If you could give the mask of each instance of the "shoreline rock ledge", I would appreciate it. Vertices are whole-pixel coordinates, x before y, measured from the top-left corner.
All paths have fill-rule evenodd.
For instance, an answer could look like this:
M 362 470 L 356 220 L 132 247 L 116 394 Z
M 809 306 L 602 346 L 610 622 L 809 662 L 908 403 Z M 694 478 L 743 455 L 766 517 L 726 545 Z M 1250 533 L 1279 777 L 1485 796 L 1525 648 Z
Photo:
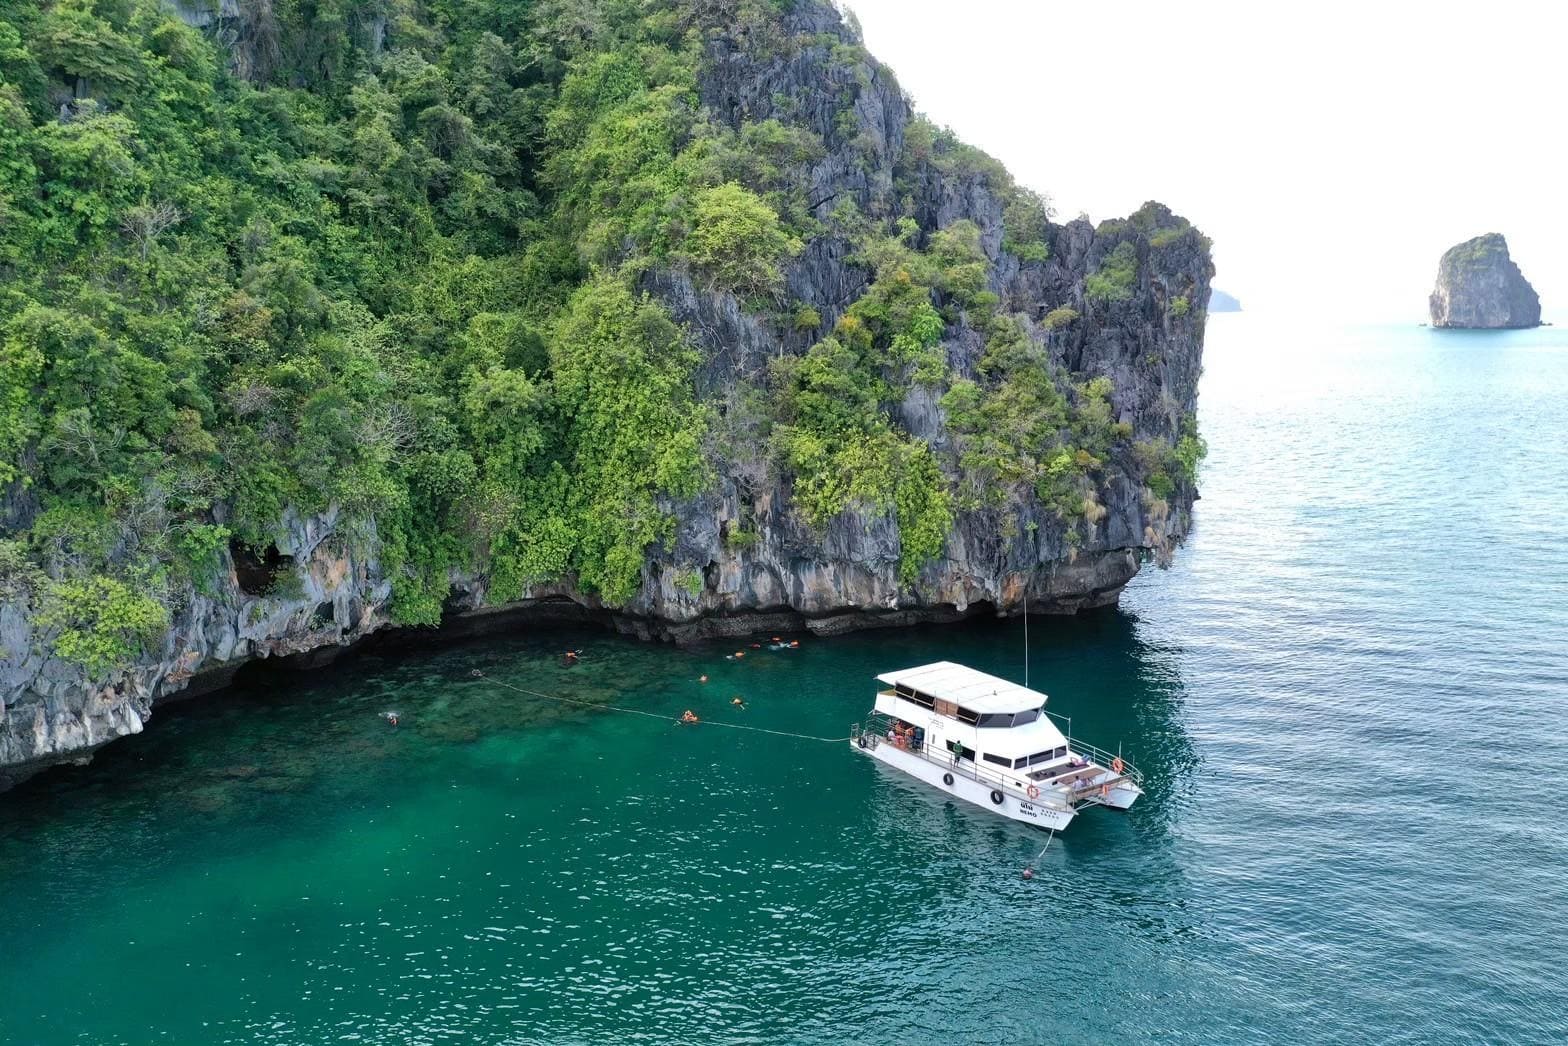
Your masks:
M 1460 329 L 1512 329 L 1540 326 L 1540 305 L 1538 295 L 1512 260 L 1504 237 L 1497 233 L 1489 233 L 1456 245 L 1445 252 L 1441 258 L 1436 285 L 1429 302 L 1432 327 Z

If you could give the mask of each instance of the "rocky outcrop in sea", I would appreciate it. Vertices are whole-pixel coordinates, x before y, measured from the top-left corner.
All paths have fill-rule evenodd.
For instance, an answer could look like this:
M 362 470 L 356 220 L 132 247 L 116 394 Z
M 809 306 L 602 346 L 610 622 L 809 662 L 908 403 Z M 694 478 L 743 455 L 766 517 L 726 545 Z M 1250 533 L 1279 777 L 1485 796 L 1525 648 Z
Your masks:
M 891 73 L 869 57 L 833 7 L 803 0 L 782 17 L 786 43 L 765 48 L 719 33 L 709 39 L 699 82 L 701 102 L 717 121 L 776 119 L 813 130 L 826 148 L 794 171 L 820 220 L 851 203 L 863 216 L 912 218 L 922 239 L 961 220 L 975 224 L 986 260 L 985 287 L 1059 372 L 1074 382 L 1108 378 L 1112 420 L 1124 434 L 1096 470 L 1094 512 L 1065 521 L 1025 485 L 997 504 L 957 511 L 943 551 L 911 580 L 900 575 L 901 541 L 896 511 L 850 508 L 815 530 L 792 509 L 792 477 L 750 455 L 713 451 L 713 479 L 703 494 L 665 506 L 678 520 L 672 544 L 648 549 L 640 590 L 626 604 L 608 608 L 566 579 L 530 590 L 521 601 L 491 606 L 483 572 L 453 572 L 446 630 L 504 628 L 543 618 L 597 621 L 638 636 L 684 641 L 763 630 L 801 629 L 819 633 L 1021 611 L 1065 613 L 1111 604 L 1145 562 L 1167 561 L 1189 530 L 1195 489 L 1178 477 L 1173 490 L 1151 491 L 1147 447 L 1174 445 L 1193 419 L 1212 266 L 1206 237 L 1162 206 L 1149 204 L 1127 221 L 1050 223 L 1028 259 L 1011 252 L 1004 236 L 1004 199 L 986 163 L 955 163 L 904 147 L 915 114 Z M 177 597 L 166 636 L 134 664 L 100 680 L 56 656 L 34 625 L 25 591 L 0 604 L 0 787 L 143 728 L 159 701 L 222 687 L 249 660 L 286 657 L 311 665 L 388 626 L 391 585 L 377 556 L 374 533 L 327 513 L 281 519 L 272 548 L 227 550 L 213 590 Z M 786 297 L 821 316 L 816 330 L 801 330 L 705 284 L 677 264 L 647 272 L 642 287 L 666 306 L 702 354 L 698 392 L 712 399 L 756 376 L 779 354 L 804 352 L 864 292 L 874 276 L 831 231 L 810 240 L 786 270 Z M 915 384 L 892 413 L 899 426 L 929 444 L 950 474 L 957 468 L 957 447 L 936 391 Z M 953 376 L 974 377 L 986 336 L 963 317 L 948 325 L 942 344 Z M 1135 275 L 1121 294 L 1091 295 L 1085 285 L 1112 253 L 1136 260 Z
M 1437 280 L 1429 304 L 1432 327 L 1482 329 L 1528 328 L 1540 325 L 1540 305 L 1538 296 L 1510 256 L 1505 238 L 1499 233 L 1488 233 L 1452 247 L 1441 258 Z
M 1208 309 L 1210 313 L 1229 312 L 1239 312 L 1243 310 L 1239 299 L 1220 289 L 1214 288 L 1211 292 L 1211 296 Z

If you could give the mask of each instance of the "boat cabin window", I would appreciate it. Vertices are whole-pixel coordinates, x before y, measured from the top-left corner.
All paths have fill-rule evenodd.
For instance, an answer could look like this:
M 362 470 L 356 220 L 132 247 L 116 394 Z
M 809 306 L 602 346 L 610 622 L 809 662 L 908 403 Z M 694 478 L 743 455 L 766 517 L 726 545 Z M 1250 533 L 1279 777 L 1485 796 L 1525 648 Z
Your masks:
M 1014 761 L 1013 768 L 1020 768 L 1027 765 L 1031 766 L 1049 762 L 1066 757 L 1067 751 L 1067 746 L 1061 746 L 1052 750 L 1035 753 L 1025 758 L 1021 758 Z
M 982 728 L 1002 728 L 1027 724 L 1036 720 L 1040 713 L 1039 708 L 1010 713 L 979 713 L 946 700 L 933 697 L 905 684 L 899 684 L 894 687 L 895 695 L 944 716 L 955 718 L 964 723 Z
M 1005 768 L 1012 768 L 1012 760 L 1001 756 L 989 753 L 985 753 L 983 757 L 986 761 L 999 765 Z
M 968 759 L 973 762 L 976 757 L 976 751 L 963 745 L 957 741 L 953 741 L 948 743 L 946 747 L 949 753 L 957 755 L 959 758 Z
M 1023 711 L 1011 713 L 990 713 L 978 715 L 977 726 L 981 728 L 1003 728 L 1024 725 L 1035 721 L 1041 712 L 1037 709 L 1029 709 Z

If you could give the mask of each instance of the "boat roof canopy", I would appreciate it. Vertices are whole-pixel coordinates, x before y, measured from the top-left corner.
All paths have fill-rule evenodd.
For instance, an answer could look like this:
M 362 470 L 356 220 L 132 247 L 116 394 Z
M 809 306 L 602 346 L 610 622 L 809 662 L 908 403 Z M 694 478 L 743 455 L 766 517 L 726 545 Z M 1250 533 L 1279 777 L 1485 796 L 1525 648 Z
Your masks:
M 977 713 L 1009 713 L 1041 708 L 1047 702 L 1047 695 L 1000 678 L 953 662 L 944 661 L 882 674 L 876 678 L 890 686 L 913 690 L 933 698 L 951 702 Z

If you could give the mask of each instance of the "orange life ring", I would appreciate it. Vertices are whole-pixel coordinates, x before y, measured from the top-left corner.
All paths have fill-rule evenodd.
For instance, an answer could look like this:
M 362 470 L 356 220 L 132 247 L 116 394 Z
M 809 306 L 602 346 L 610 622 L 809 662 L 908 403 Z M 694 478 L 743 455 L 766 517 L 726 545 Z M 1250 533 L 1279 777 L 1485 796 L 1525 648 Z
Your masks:
M 1027 788 L 1027 795 L 1031 800 L 1038 799 L 1040 792 L 1038 787 L 1031 783 Z
M 1112 771 L 1117 774 L 1121 774 L 1124 769 L 1124 763 L 1120 756 L 1116 756 L 1113 760 L 1111 764 Z

